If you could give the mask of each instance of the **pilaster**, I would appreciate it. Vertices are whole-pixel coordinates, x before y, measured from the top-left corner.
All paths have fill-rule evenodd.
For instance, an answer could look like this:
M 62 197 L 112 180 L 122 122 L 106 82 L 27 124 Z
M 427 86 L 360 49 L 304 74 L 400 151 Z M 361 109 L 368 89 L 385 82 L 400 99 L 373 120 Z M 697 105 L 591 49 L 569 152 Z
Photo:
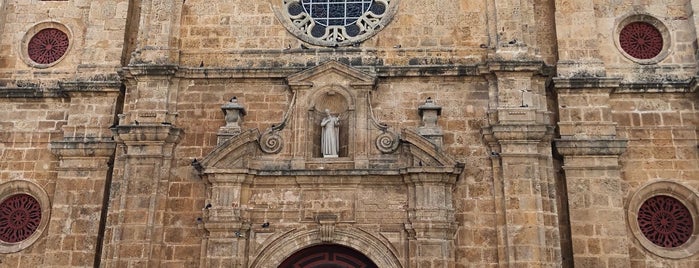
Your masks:
M 560 138 L 555 143 L 558 153 L 563 156 L 563 167 L 567 189 L 569 216 L 574 263 L 598 267 L 628 267 L 630 263 L 623 196 L 622 181 L 618 157 L 626 150 L 627 141 L 616 137 L 616 124 L 612 121 L 609 100 L 610 93 L 619 83 L 619 79 L 601 78 L 586 78 L 566 79 L 558 78 L 554 80 L 558 96 L 560 121 L 559 122 Z
M 115 145 L 107 128 L 112 123 L 120 90 L 121 82 L 60 82 L 61 89 L 70 99 L 67 122 L 63 127 L 63 139 L 50 142 L 51 152 L 59 158 L 54 195 L 52 202 L 50 228 L 46 239 L 57 246 L 46 247 L 43 267 L 52 267 L 67 264 L 53 261 L 60 259 L 70 261 L 70 266 L 95 266 L 95 255 L 100 247 L 101 232 L 100 228 L 105 210 L 104 198 L 113 160 Z
M 483 135 L 490 148 L 493 171 L 496 219 L 496 228 L 498 236 L 498 261 L 502 266 L 535 267 L 560 265 L 561 261 L 555 187 L 552 168 L 551 141 L 554 129 L 550 124 L 546 103 L 545 78 L 536 76 L 544 66 L 542 62 L 525 60 L 515 61 L 501 61 L 494 58 L 489 64 L 490 70 L 495 76 L 491 78 L 490 125 L 482 130 Z
M 119 168 L 123 173 L 121 177 L 116 177 L 112 183 L 112 190 L 115 194 L 109 198 L 111 206 L 107 226 L 107 232 L 112 235 L 105 238 L 105 251 L 103 255 L 103 266 L 108 267 L 135 267 L 139 266 L 158 267 L 165 254 L 163 247 L 163 227 L 165 223 L 166 204 L 174 147 L 179 140 L 182 130 L 171 125 L 141 123 L 137 125 L 120 125 L 112 129 L 116 140 L 123 154 L 119 160 Z
M 184 1 L 174 0 L 143 0 L 140 5 L 141 11 L 139 21 L 139 25 L 137 38 L 139 42 L 131 57 L 130 65 L 153 64 L 160 65 L 177 64 L 179 60 L 179 32 L 180 23 Z
M 456 181 L 457 174 L 449 175 L 442 173 L 442 171 L 432 172 L 418 168 L 413 168 L 403 177 L 409 189 L 409 203 L 408 214 L 409 224 L 405 227 L 410 235 L 409 248 L 411 252 L 410 267 L 455 267 L 454 244 L 454 236 L 457 226 L 454 216 L 454 208 L 452 204 L 452 190 Z
M 606 73 L 604 64 L 601 60 L 598 46 L 599 40 L 597 26 L 597 20 L 595 16 L 594 2 L 591 0 L 579 0 L 575 1 L 557 0 L 555 2 L 556 9 L 555 19 L 559 61 L 557 65 L 558 76 L 563 77 L 604 77 Z

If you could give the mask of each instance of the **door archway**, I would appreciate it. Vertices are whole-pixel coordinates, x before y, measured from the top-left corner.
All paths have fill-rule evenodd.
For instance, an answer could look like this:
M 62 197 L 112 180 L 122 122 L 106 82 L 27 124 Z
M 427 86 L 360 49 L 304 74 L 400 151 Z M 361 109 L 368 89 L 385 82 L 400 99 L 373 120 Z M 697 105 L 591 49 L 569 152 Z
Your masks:
M 284 261 L 282 263 L 278 268 L 379 268 L 376 264 L 365 255 L 360 252 L 345 246 L 333 244 L 321 244 L 303 249 L 295 253 Z

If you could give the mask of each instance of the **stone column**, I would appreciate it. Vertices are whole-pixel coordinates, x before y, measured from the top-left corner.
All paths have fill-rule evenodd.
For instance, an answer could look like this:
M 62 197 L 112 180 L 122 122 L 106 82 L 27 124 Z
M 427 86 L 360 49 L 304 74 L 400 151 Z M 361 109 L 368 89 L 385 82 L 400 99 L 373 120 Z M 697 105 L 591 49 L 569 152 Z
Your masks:
M 555 182 L 553 178 L 551 148 L 551 137 L 554 129 L 549 123 L 543 79 L 534 75 L 542 66 L 541 62 L 529 61 L 492 61 L 489 68 L 495 77 L 491 81 L 491 93 L 490 126 L 483 129 L 484 137 L 490 148 L 493 172 L 496 218 L 496 228 L 498 235 L 498 251 L 499 263 L 507 266 L 528 267 L 553 266 L 560 265 L 561 261 L 559 235 L 555 197 Z
M 95 253 L 99 252 L 101 235 L 100 225 L 103 217 L 105 189 L 107 185 L 113 159 L 115 145 L 108 130 L 114 118 L 116 100 L 119 95 L 120 82 L 73 82 L 60 84 L 61 88 L 70 98 L 67 123 L 63 128 L 64 139 L 50 142 L 51 151 L 60 159 L 58 167 L 53 200 L 52 200 L 50 228 L 46 239 L 52 246 L 47 246 L 42 267 L 67 266 L 86 267 L 95 265 Z
M 585 267 L 630 267 L 624 203 L 623 198 L 625 194 L 622 188 L 619 161 L 619 156 L 625 151 L 627 141 L 616 137 L 616 125 L 612 120 L 609 104 L 610 93 L 619 83 L 619 79 L 587 78 L 577 79 L 554 79 L 558 96 L 560 121 L 559 126 L 561 138 L 556 141 L 556 148 L 564 158 L 563 168 L 567 185 L 569 211 L 573 258 L 575 264 Z

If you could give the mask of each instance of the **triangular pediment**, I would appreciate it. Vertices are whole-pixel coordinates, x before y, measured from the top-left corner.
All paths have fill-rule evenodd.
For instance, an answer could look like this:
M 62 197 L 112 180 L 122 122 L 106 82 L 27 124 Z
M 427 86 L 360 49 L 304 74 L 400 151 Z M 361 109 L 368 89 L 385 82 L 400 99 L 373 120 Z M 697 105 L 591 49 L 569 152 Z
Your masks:
M 317 66 L 300 72 L 287 77 L 287 81 L 290 86 L 322 86 L 322 84 L 344 84 L 354 86 L 373 86 L 376 82 L 376 76 L 364 72 L 360 70 L 334 60 L 328 61 Z

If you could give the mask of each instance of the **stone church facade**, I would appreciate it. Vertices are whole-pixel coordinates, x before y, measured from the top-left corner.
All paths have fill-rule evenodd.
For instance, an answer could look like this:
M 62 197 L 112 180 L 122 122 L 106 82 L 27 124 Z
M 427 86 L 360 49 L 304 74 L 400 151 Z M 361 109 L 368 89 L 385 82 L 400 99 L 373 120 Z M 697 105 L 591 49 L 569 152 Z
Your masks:
M 257 1 L 107 0 L 0 0 L 0 267 L 255 267 L 699 267 L 699 172 L 697 71 L 698 2 L 694 0 L 641 1 L 621 0 L 413 0 L 261 0 Z M 326 152 L 326 133 L 336 142 Z M 328 118 L 338 121 L 335 127 L 323 127 Z

